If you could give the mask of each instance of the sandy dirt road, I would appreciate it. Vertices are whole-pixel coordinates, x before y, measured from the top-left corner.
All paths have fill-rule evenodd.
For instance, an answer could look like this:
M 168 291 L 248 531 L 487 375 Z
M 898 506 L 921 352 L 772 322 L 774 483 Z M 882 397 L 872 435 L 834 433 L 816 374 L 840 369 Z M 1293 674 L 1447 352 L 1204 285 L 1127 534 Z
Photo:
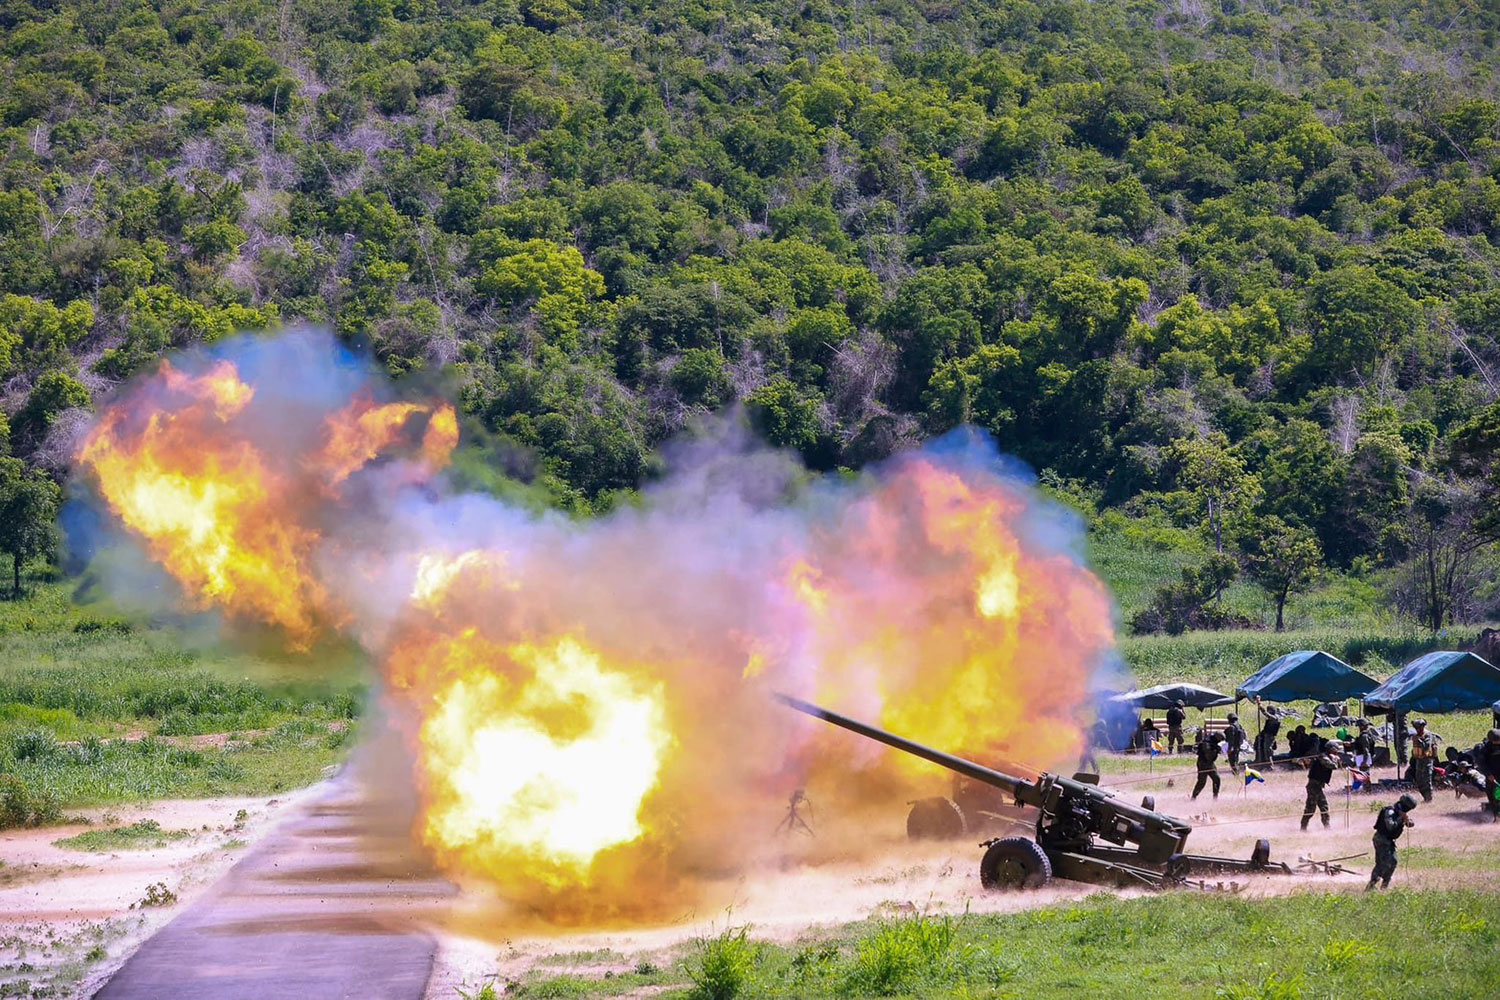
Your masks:
M 433 933 L 454 890 L 414 854 L 402 809 L 382 800 L 372 787 L 346 774 L 318 788 L 274 831 L 205 895 L 147 941 L 93 994 L 102 1000 L 160 1000 L 165 997 L 272 1000 L 317 997 L 358 997 L 373 1000 L 415 1000 L 424 993 L 438 945 Z

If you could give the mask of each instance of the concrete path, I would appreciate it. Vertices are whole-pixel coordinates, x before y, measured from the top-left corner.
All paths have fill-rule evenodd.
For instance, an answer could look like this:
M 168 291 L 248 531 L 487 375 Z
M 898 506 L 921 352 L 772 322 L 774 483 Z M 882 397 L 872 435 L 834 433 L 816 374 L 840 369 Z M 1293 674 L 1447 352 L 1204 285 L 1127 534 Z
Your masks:
M 258 846 L 202 898 L 145 942 L 94 996 L 99 1000 L 274 1000 L 281 998 L 420 1000 L 433 965 L 437 942 L 427 930 L 454 889 L 414 856 L 408 835 L 410 811 L 398 802 L 372 795 L 354 776 L 342 776 Z

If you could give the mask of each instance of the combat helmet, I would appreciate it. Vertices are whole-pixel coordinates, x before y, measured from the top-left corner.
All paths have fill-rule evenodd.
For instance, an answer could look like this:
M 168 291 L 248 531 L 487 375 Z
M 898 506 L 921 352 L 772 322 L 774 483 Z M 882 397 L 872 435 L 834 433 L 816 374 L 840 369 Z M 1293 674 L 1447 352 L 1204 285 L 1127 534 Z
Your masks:
M 1403 812 L 1409 812 L 1417 807 L 1417 801 L 1410 793 L 1401 795 L 1396 804 Z

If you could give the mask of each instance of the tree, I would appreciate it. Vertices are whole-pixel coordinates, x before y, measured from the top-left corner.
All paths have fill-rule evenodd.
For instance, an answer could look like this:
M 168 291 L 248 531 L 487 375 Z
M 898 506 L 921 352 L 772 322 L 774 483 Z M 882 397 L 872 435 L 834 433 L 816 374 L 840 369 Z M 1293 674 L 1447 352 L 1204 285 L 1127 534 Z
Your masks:
M 1487 487 L 1480 501 L 1482 509 L 1475 528 L 1491 538 L 1500 539 L 1500 403 L 1495 403 L 1485 409 L 1456 431 L 1453 437 L 1453 450 L 1462 471 L 1482 479 Z
M 1434 632 L 1440 631 L 1445 624 L 1467 618 L 1468 605 L 1483 575 L 1478 556 L 1493 540 L 1478 528 L 1484 513 L 1483 488 L 1461 480 L 1447 482 L 1429 478 L 1418 484 L 1405 521 L 1410 557 L 1397 577 L 1396 598 Z
M 13 597 L 19 599 L 21 595 L 21 572 L 25 561 L 50 552 L 55 538 L 54 524 L 61 502 L 61 491 L 57 484 L 40 472 L 29 470 L 21 460 L 13 458 L 0 458 L 0 550 L 11 556 L 13 573 Z
M 1216 553 L 1223 553 L 1225 528 L 1239 513 L 1250 510 L 1260 499 L 1261 490 L 1258 478 L 1247 472 L 1243 460 L 1230 446 L 1225 434 L 1216 432 L 1205 438 L 1180 439 L 1171 443 L 1165 450 L 1165 464 L 1175 469 L 1175 480 L 1178 490 L 1191 496 L 1198 510 L 1205 533 L 1212 539 Z
M 1247 560 L 1251 574 L 1276 602 L 1275 631 L 1284 631 L 1284 609 L 1289 595 L 1305 590 L 1315 580 L 1322 561 L 1322 551 L 1314 534 L 1305 528 L 1289 524 L 1273 514 L 1255 520 L 1247 537 Z
M 776 379 L 751 393 L 746 399 L 749 414 L 754 425 L 773 446 L 799 449 L 811 462 L 818 452 L 823 435 L 819 413 L 820 398 L 813 394 L 804 393 L 790 380 L 783 377 Z
M 1232 556 L 1212 553 L 1202 564 L 1183 568 L 1179 582 L 1163 586 L 1156 592 L 1150 605 L 1132 617 L 1130 624 L 1133 633 L 1144 634 L 1162 632 L 1177 635 L 1191 628 L 1216 629 L 1245 624 L 1220 608 L 1209 606 L 1239 574 L 1239 565 Z
M 15 433 L 19 439 L 28 440 L 35 444 L 40 442 L 58 415 L 70 409 L 88 407 L 92 401 L 86 387 L 70 376 L 60 371 L 49 371 L 38 378 L 25 404 L 15 417 Z
M 1418 307 L 1401 288 L 1379 276 L 1372 268 L 1352 266 L 1329 271 L 1318 277 L 1311 286 L 1310 314 L 1314 320 L 1311 361 L 1320 379 L 1339 381 L 1355 376 L 1368 377 L 1375 365 L 1415 330 L 1419 315 Z

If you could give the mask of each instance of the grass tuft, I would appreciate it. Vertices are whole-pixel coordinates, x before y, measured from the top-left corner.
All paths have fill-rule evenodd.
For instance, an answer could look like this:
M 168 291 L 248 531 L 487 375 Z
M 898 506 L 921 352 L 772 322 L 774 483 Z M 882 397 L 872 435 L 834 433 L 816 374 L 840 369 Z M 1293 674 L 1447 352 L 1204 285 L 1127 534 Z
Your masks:
M 190 837 L 192 832 L 185 830 L 164 830 L 156 820 L 146 819 L 127 826 L 85 831 L 72 837 L 60 839 L 54 842 L 55 846 L 67 849 L 93 852 L 127 850 L 154 849 Z

